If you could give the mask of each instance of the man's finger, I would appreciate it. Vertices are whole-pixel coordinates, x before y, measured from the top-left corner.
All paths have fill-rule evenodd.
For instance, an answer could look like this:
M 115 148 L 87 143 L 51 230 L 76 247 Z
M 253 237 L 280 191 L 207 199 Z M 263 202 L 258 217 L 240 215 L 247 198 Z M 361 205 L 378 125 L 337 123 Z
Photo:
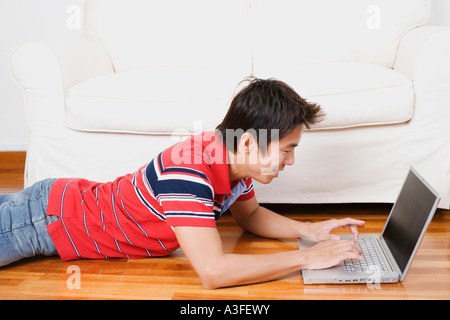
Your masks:
M 346 218 L 342 219 L 342 221 L 347 223 L 349 225 L 357 225 L 362 226 L 366 223 L 364 222 L 366 221 L 360 220 L 349 218 Z
M 359 235 L 358 229 L 356 225 L 353 225 L 349 226 L 350 230 L 353 234 L 353 238 L 355 243 L 358 241 Z
M 356 225 L 363 226 L 365 223 L 365 221 L 348 218 L 343 218 L 345 219 L 333 220 L 334 224 L 332 228 L 332 230 L 344 227 L 349 227 L 353 225 L 356 226 Z

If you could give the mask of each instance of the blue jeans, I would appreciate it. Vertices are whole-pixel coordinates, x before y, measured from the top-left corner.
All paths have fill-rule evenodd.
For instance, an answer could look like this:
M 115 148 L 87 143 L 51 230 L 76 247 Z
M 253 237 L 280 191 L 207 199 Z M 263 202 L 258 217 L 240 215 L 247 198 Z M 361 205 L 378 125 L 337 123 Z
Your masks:
M 48 179 L 37 182 L 28 188 L 14 194 L 10 194 L 0 195 L 0 267 L 26 257 L 41 255 L 51 255 L 58 254 L 46 227 L 49 224 L 59 219 L 59 217 L 46 215 L 48 200 L 50 191 L 55 179 Z

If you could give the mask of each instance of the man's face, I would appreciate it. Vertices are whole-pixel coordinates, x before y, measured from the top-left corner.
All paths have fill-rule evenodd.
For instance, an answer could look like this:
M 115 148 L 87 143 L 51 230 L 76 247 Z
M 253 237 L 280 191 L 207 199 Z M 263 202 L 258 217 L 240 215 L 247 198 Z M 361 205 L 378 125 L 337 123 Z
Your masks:
M 255 157 L 252 159 L 257 159 L 254 164 L 250 164 L 251 177 L 264 184 L 270 183 L 274 178 L 278 177 L 278 172 L 284 170 L 285 165 L 293 165 L 295 160 L 294 157 L 294 149 L 299 143 L 302 133 L 302 126 L 299 126 L 291 131 L 289 135 L 280 140 L 272 141 L 268 146 L 266 154 L 263 156 L 260 152 L 259 148 L 255 148 L 252 152 L 255 153 L 249 157 Z

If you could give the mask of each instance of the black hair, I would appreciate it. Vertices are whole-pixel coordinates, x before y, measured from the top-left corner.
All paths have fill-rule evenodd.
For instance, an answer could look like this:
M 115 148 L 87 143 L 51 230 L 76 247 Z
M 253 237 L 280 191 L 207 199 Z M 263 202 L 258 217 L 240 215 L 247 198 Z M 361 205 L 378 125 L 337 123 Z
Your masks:
M 309 129 L 311 125 L 315 124 L 320 121 L 323 116 L 322 110 L 318 104 L 308 102 L 304 99 L 285 83 L 275 79 L 265 79 L 251 78 L 243 81 L 249 81 L 249 84 L 245 87 L 233 98 L 228 111 L 222 122 L 217 126 L 216 130 L 220 131 L 224 143 L 228 150 L 237 151 L 237 141 L 244 132 L 250 132 L 256 139 L 259 145 L 261 151 L 264 155 L 268 145 L 276 137 L 280 140 L 289 135 L 291 131 L 301 125 Z M 261 145 L 259 142 L 264 140 L 267 144 Z M 266 135 L 266 138 L 260 136 L 260 134 Z

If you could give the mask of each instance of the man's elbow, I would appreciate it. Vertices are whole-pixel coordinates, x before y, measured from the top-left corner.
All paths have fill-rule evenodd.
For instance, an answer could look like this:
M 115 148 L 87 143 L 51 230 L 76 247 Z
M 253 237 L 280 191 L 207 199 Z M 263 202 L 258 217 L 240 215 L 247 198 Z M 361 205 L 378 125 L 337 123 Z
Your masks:
M 225 286 L 221 280 L 223 280 L 223 274 L 221 274 L 216 270 L 214 270 L 214 266 L 210 268 L 205 268 L 201 271 L 198 274 L 204 288 L 210 290 L 219 288 Z
M 205 289 L 210 290 L 217 289 L 221 287 L 217 285 L 217 284 L 212 281 L 204 281 L 202 278 L 202 284 Z

